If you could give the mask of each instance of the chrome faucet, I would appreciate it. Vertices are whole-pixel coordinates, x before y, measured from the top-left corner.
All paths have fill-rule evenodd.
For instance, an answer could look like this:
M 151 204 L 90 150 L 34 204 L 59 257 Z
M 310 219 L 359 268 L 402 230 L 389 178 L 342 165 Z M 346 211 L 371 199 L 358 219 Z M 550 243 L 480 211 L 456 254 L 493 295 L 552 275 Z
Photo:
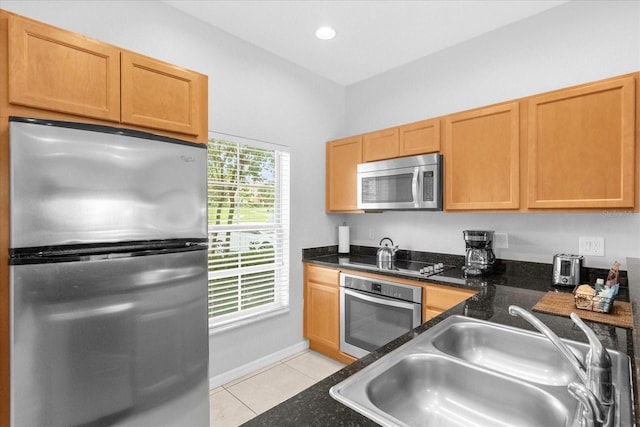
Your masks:
M 576 313 L 571 313 L 570 318 L 585 334 L 589 342 L 590 349 L 587 354 L 584 361 L 581 361 L 557 335 L 543 323 L 529 312 L 515 305 L 511 305 L 508 312 L 512 315 L 521 317 L 537 329 L 550 340 L 570 364 L 583 383 L 569 383 L 568 392 L 580 402 L 580 422 L 582 427 L 612 427 L 614 423 L 614 392 L 612 383 L 611 360 L 608 353 L 593 331 L 580 318 Z

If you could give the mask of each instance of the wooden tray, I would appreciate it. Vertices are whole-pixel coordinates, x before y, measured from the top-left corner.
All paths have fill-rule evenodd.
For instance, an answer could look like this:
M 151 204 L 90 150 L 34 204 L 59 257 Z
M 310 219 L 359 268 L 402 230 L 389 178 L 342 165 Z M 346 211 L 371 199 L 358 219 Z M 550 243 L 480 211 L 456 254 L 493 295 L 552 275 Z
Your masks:
M 631 307 L 631 303 L 615 300 L 609 313 L 603 313 L 579 309 L 575 306 L 573 294 L 560 292 L 548 291 L 536 304 L 532 309 L 535 311 L 569 317 L 571 312 L 576 312 L 582 319 L 616 326 L 629 329 L 633 329 L 633 321 Z

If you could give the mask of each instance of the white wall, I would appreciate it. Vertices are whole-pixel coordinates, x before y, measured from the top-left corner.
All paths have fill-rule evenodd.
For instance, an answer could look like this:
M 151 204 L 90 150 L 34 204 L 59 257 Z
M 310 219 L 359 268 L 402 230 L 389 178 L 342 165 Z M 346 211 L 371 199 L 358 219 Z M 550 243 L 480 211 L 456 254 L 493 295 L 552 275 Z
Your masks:
M 346 136 L 455 112 L 626 73 L 640 71 L 640 1 L 573 1 L 556 8 L 429 56 L 407 65 L 348 87 L 347 96 Z M 418 212 L 387 212 L 382 214 L 352 215 L 344 216 L 351 227 L 352 244 L 376 245 L 382 236 L 390 236 L 401 248 L 458 254 L 464 254 L 463 229 L 491 229 L 509 235 L 509 248 L 496 250 L 498 256 L 507 259 L 551 263 L 554 253 L 578 253 L 578 236 L 600 236 L 605 238 L 605 257 L 586 256 L 587 266 L 608 268 L 615 259 L 624 265 L 626 256 L 640 257 L 640 214 L 609 214 L 605 212 L 588 214 L 503 214 L 487 213 L 461 214 Z M 606 173 L 606 164 L 602 170 L 593 173 Z M 375 237 L 369 239 L 371 229 Z
M 208 26 L 160 2 L 153 1 L 0 1 L 1 8 L 209 75 L 209 122 L 211 130 L 283 144 L 290 147 L 292 168 L 291 241 L 291 271 L 290 313 L 210 337 L 211 356 L 210 375 L 216 376 L 287 348 L 304 344 L 302 336 L 302 277 L 301 248 L 334 244 L 338 218 L 324 215 L 324 142 L 337 137 L 343 132 L 344 108 L 344 88 L 314 75 L 275 56 Z

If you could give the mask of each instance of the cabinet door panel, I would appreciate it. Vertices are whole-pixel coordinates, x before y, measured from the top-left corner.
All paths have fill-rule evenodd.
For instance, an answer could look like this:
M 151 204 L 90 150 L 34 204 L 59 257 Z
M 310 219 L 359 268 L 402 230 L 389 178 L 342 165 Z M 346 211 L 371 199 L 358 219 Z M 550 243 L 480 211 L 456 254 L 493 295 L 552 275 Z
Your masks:
M 200 122 L 199 111 L 201 91 L 200 75 L 196 73 L 147 57 L 129 52 L 122 52 L 122 122 L 130 124 L 165 130 L 173 131 L 190 135 L 198 135 L 200 130 L 199 126 Z
M 400 146 L 399 155 L 402 156 L 417 155 L 438 152 L 440 151 L 440 119 L 431 119 L 405 125 L 399 127 Z
M 528 208 L 633 208 L 635 203 L 635 134 L 635 81 L 633 77 L 626 77 L 577 88 L 559 91 L 531 98 L 528 109 Z
M 326 170 L 326 212 L 357 211 L 357 164 L 362 162 L 362 139 L 359 135 L 355 137 L 338 140 L 327 143 Z
M 444 152 L 445 168 L 445 210 L 515 209 L 519 208 L 519 103 L 509 103 L 451 115 L 446 117 L 446 131 Z
M 308 307 L 307 338 L 335 349 L 339 349 L 339 289 L 316 283 L 309 283 L 307 295 L 311 302 Z
M 325 350 L 331 352 L 339 352 L 339 300 L 340 296 L 339 285 L 339 271 L 305 264 L 305 275 L 304 330 L 305 337 Z
M 392 128 L 378 131 L 366 134 L 363 137 L 363 161 L 366 162 L 394 158 L 399 156 L 399 136 L 398 128 Z
M 15 104 L 118 122 L 120 116 L 120 67 L 119 50 L 115 47 L 73 33 L 16 16 L 9 16 L 9 65 L 8 69 L 9 85 L 9 102 Z

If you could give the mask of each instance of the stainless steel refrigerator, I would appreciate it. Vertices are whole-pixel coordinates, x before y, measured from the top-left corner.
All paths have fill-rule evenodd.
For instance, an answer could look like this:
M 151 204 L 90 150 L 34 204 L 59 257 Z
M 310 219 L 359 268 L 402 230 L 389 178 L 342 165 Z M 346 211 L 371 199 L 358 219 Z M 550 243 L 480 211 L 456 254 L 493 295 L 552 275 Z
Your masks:
M 10 117 L 10 195 L 11 391 L 11 422 L 13 426 L 205 426 L 209 425 L 207 283 L 207 147 L 148 133 L 95 125 Z

